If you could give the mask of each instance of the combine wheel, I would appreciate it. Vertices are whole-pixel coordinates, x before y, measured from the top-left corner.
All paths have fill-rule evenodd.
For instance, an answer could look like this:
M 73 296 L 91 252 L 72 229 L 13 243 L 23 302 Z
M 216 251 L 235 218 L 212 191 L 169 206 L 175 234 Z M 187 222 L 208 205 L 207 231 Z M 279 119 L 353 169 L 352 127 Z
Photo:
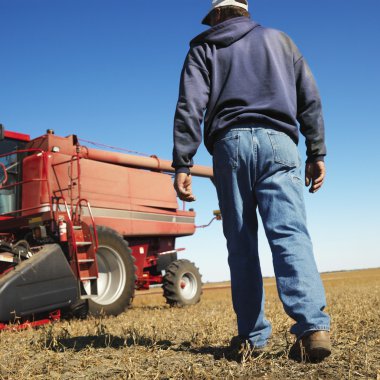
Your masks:
M 201 276 L 197 267 L 191 262 L 187 260 L 178 260 L 171 263 L 166 269 L 166 273 L 163 280 L 164 297 L 166 298 L 167 303 L 173 306 L 179 306 L 192 305 L 197 303 L 200 301 L 200 297 L 202 293 L 202 287 Z
M 89 310 L 90 314 L 97 315 L 103 313 L 107 315 L 118 315 L 131 305 L 134 296 L 136 275 L 135 274 L 134 258 L 132 257 L 130 248 L 122 236 L 115 231 L 106 227 L 101 226 L 97 228 L 99 243 L 97 254 L 97 259 L 99 276 L 98 281 L 98 295 L 89 300 Z

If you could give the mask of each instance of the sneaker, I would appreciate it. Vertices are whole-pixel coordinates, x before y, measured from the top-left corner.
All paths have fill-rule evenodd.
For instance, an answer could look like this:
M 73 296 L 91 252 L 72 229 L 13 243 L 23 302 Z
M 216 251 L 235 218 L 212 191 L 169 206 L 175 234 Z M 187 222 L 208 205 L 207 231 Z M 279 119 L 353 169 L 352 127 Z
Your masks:
M 319 362 L 323 360 L 331 354 L 331 350 L 330 333 L 327 331 L 314 331 L 302 337 L 295 342 L 291 348 L 289 353 L 289 357 L 295 360 L 304 362 L 308 361 L 313 362 Z

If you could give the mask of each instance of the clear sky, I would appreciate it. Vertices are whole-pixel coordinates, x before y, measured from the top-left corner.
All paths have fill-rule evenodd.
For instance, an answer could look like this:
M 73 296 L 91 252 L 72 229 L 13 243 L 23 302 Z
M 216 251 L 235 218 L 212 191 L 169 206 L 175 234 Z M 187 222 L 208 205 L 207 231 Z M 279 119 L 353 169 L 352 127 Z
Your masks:
M 179 77 L 190 39 L 206 29 L 199 22 L 210 8 L 211 0 L 163 0 L 159 1 L 103 0 L 0 0 L 0 121 L 9 129 L 37 136 L 52 128 L 60 135 L 77 134 L 82 138 L 171 159 L 172 145 L 172 121 L 177 98 Z M 320 0 L 316 1 L 294 0 L 250 0 L 251 17 L 263 25 L 282 30 L 291 36 L 308 61 L 318 82 L 324 105 L 328 153 L 326 162 L 328 171 L 325 187 L 314 196 L 305 192 L 310 230 L 314 244 L 316 260 L 321 271 L 374 267 L 380 266 L 380 147 L 380 124 L 378 120 L 380 107 L 380 2 L 376 0 Z M 199 266 L 205 281 L 229 280 L 226 249 L 221 224 L 215 222 L 210 228 L 200 230 L 192 237 L 178 240 L 177 247 L 187 247 L 185 255 Z M 218 206 L 215 191 L 209 179 L 195 179 L 193 189 L 199 199 L 191 205 L 198 213 L 197 224 L 206 224 Z M 270 252 L 261 229 L 261 256 L 263 275 L 273 275 Z M 203 146 L 196 155 L 196 163 L 210 165 L 211 159 Z M 304 158 L 304 144 L 301 140 L 300 151 Z

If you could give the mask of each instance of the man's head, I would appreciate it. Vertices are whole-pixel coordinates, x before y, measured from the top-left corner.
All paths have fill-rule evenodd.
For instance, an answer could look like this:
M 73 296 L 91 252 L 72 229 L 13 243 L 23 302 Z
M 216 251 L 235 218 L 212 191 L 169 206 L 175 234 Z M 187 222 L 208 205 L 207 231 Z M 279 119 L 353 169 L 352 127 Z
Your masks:
M 202 21 L 202 23 L 206 25 L 213 26 L 219 23 L 227 20 L 232 18 L 245 16 L 246 17 L 250 17 L 248 10 L 248 0 L 212 0 L 212 9 Z

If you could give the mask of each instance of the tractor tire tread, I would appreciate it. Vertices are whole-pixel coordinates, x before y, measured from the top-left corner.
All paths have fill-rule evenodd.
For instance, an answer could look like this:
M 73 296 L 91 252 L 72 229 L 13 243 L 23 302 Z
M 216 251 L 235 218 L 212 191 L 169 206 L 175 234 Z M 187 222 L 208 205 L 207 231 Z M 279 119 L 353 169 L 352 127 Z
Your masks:
M 200 297 L 202 293 L 202 285 L 201 276 L 198 269 L 193 262 L 186 259 L 182 259 L 172 262 L 166 269 L 166 273 L 164 277 L 163 284 L 164 296 L 166 299 L 167 304 L 178 307 L 195 304 L 200 301 Z M 180 272 L 187 269 L 189 271 L 193 272 L 193 275 L 197 278 L 198 282 L 198 289 L 196 294 L 192 300 L 184 300 L 181 296 L 178 291 L 178 284 Z

